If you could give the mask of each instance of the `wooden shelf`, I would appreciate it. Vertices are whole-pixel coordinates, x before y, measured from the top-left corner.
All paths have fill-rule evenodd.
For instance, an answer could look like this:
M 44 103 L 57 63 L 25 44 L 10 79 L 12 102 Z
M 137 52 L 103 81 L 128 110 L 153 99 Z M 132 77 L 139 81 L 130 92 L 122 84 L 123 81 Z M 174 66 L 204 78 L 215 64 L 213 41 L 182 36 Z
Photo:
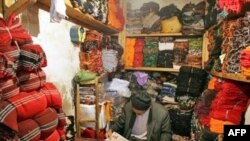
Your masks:
M 146 71 L 154 71 L 169 72 L 179 72 L 179 69 L 170 68 L 166 68 L 152 67 L 125 67 L 125 70 L 131 70 Z
M 240 74 L 227 73 L 223 73 L 214 71 L 210 71 L 209 73 L 214 76 L 227 79 L 238 81 L 244 82 L 248 82 L 249 84 L 250 80 L 250 79 L 246 79 L 243 75 L 239 73 Z
M 126 34 L 126 37 L 163 37 L 170 36 L 168 37 L 179 36 L 186 36 L 184 37 L 191 36 L 189 37 L 194 36 L 204 36 L 202 35 L 184 35 L 181 33 L 152 33 L 148 34 Z
M 101 22 L 96 20 L 91 16 L 87 14 L 82 13 L 78 8 L 73 8 L 73 7 L 70 2 L 70 0 L 65 0 L 66 5 L 67 9 L 66 8 L 66 13 L 69 18 L 66 20 L 68 20 L 76 24 L 80 25 L 89 29 L 93 29 L 106 34 L 115 34 L 119 32 L 119 31 L 114 28 L 107 25 Z M 51 4 L 51 0 L 37 0 L 37 3 L 40 8 L 46 10 L 48 12 Z
M 6 8 L 6 10 L 4 12 L 4 17 L 8 17 L 9 15 L 13 13 L 18 14 L 20 13 L 29 6 L 35 3 L 36 3 L 37 0 L 17 0 L 15 3 Z

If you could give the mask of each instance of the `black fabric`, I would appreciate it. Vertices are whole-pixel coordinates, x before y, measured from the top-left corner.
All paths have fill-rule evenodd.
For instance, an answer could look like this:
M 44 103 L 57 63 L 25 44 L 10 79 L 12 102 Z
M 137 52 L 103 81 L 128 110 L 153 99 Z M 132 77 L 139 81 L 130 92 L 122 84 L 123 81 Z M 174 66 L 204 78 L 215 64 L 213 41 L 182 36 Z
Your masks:
M 175 109 L 171 109 L 169 110 L 171 122 L 171 127 L 174 134 L 177 134 L 183 136 L 190 136 L 191 126 L 192 112 L 194 111 L 190 110 L 185 110 Z
M 181 12 L 176 6 L 177 5 L 171 4 L 169 5 L 168 5 L 164 7 L 161 8 L 159 12 L 159 16 L 161 17 L 161 20 L 167 19 L 172 17 L 175 16 L 179 17 Z
M 151 105 L 151 99 L 150 95 L 144 92 L 139 92 L 137 93 L 132 95 L 131 97 L 131 101 L 133 108 L 138 109 L 136 110 L 146 111 Z
M 185 95 L 195 97 L 201 96 L 200 95 L 204 89 L 206 81 L 207 73 L 203 70 L 199 68 L 190 67 L 186 66 L 182 66 L 180 69 L 180 72 L 177 78 L 177 82 L 176 97 Z
M 173 68 L 173 63 L 174 57 L 173 50 L 162 50 L 164 51 L 159 51 L 158 57 L 157 64 L 158 67 Z

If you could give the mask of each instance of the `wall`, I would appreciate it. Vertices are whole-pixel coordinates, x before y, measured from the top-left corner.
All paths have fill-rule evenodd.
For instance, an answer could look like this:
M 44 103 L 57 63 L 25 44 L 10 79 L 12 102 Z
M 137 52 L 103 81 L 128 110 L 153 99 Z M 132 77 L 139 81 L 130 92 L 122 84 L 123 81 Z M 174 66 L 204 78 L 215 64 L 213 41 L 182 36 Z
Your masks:
M 41 10 L 39 10 L 39 22 L 40 32 L 37 37 L 33 37 L 34 42 L 40 44 L 45 51 L 48 62 L 48 66 L 42 69 L 45 71 L 48 82 L 52 82 L 56 85 L 62 96 L 63 102 L 63 108 L 64 112 L 68 115 L 74 115 L 74 110 L 72 97 L 73 95 L 72 80 L 75 74 L 79 69 L 79 59 L 78 55 L 79 51 L 79 47 L 74 47 L 70 40 L 69 32 L 70 28 L 74 24 L 64 20 L 60 23 L 50 23 L 50 17 L 49 13 Z

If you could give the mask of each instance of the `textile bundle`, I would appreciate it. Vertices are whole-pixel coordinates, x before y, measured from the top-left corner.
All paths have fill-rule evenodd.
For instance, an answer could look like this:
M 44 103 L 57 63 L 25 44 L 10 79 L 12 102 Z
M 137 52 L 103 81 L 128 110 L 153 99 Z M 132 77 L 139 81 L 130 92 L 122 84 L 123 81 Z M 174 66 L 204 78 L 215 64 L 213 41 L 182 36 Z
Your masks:
M 19 44 L 17 45 L 22 45 L 27 43 L 31 43 L 32 42 L 32 38 L 31 37 L 22 26 L 19 18 L 17 18 L 15 14 L 11 14 L 7 19 L 8 20 L 0 19 L 0 45 L 1 47 L 6 46 L 10 46 L 11 44 L 12 43 L 16 41 Z
M 0 52 L 5 54 L 13 58 L 14 58 L 15 61 L 18 61 L 20 55 L 20 51 L 19 46 L 15 45 L 11 45 L 7 46 L 0 46 Z
M 37 44 L 28 44 L 20 47 L 21 51 L 20 52 L 20 56 L 18 69 L 22 70 L 31 71 L 36 70 L 42 67 L 46 67 L 47 65 L 47 61 L 46 56 L 41 46 Z
M 187 56 L 187 60 L 188 64 L 197 66 L 201 66 L 202 54 L 202 42 L 203 44 L 202 40 L 204 39 L 200 38 L 195 38 L 197 39 L 189 39 L 189 52 Z
M 212 90 L 206 89 L 202 94 L 199 100 L 195 106 L 194 111 L 194 112 L 197 116 L 198 119 L 201 124 L 207 127 L 209 127 L 209 125 L 210 117 L 209 119 L 210 107 L 212 102 L 215 97 L 216 92 L 214 91 L 216 90 Z
M 203 91 L 206 80 L 207 73 L 203 70 L 198 68 L 183 66 L 180 68 L 180 72 L 177 78 L 177 82 L 176 97 L 185 95 L 189 96 L 196 97 L 200 96 L 201 92 Z
M 188 47 L 189 49 L 188 45 L 189 47 L 188 41 L 175 41 L 174 44 L 174 50 L 173 48 L 174 56 L 174 60 L 173 62 L 177 65 L 181 65 L 186 63 L 186 57 L 188 54 Z
M 246 78 L 250 77 L 250 47 L 249 45 L 246 49 L 242 50 L 240 57 L 241 72 L 243 76 L 247 77 Z
M 32 91 L 37 89 L 43 86 L 46 81 L 46 76 L 45 72 L 41 69 L 38 69 L 40 70 L 29 72 L 25 71 L 21 71 L 17 72 L 17 76 L 20 87 L 20 91 Z
M 136 39 L 135 45 L 134 48 L 134 56 L 133 67 L 139 67 L 143 66 L 143 51 L 144 45 L 145 43 L 143 39 Z
M 119 30 L 120 31 L 124 30 L 123 29 L 123 25 L 124 27 L 125 20 L 121 11 L 122 11 L 122 9 L 119 5 L 119 1 L 117 0 L 109 0 L 108 3 L 108 10 L 109 8 L 108 17 L 108 25 L 109 25 Z
M 3 125 L 18 133 L 19 135 L 19 132 L 18 123 L 24 121 L 28 119 L 34 118 L 36 121 L 36 117 L 39 117 L 39 115 L 43 115 L 43 111 L 47 108 L 53 108 L 52 112 L 56 112 L 54 115 L 57 119 L 53 125 L 59 126 L 65 126 L 66 123 L 62 120 L 64 120 L 64 115 L 62 111 L 60 111 L 61 107 L 62 107 L 60 94 L 53 89 L 54 86 L 54 88 L 56 87 L 49 83 L 45 86 L 49 87 L 47 91 L 45 87 L 42 88 L 41 92 L 35 91 L 27 93 L 28 92 L 21 92 L 16 96 L 9 99 L 8 100 L 9 102 L 5 101 L 1 101 L 0 103 L 1 103 L 0 120 Z M 43 132 L 43 128 L 47 130 L 48 128 L 44 127 L 40 127 L 42 131 L 41 133 Z M 52 114 L 47 115 L 51 118 L 53 118 Z M 45 119 L 47 120 L 50 118 L 46 117 Z M 39 121 L 37 118 L 37 122 L 39 123 Z M 58 125 L 58 120 L 60 121 L 59 123 Z M 26 130 L 22 128 L 21 130 Z
M 158 51 L 159 53 L 158 46 L 158 42 L 149 42 L 147 40 L 143 49 L 143 57 L 144 55 L 143 62 L 143 66 L 150 67 L 156 67 L 157 65 Z
M 189 136 L 191 127 L 189 126 L 191 126 L 192 110 L 185 110 L 175 109 L 171 109 L 169 110 L 170 116 L 170 118 L 172 122 L 171 123 L 171 127 L 174 133 L 180 135 L 185 136 Z
M 65 115 L 62 110 L 62 101 L 60 93 L 52 83 L 45 83 L 46 76 L 40 67 L 45 67 L 47 64 L 46 56 L 41 46 L 37 44 L 32 44 L 31 36 L 27 34 L 21 25 L 19 19 L 12 14 L 6 22 L 0 18 L 0 91 L 0 140 L 27 140 L 32 141 L 43 140 L 48 141 L 61 140 L 65 140 L 64 132 L 64 128 L 66 124 L 65 119 Z
M 1 89 L 0 98 L 3 100 L 8 100 L 10 98 L 15 96 L 19 94 L 20 90 L 19 85 L 18 87 L 18 83 L 16 79 L 17 78 L 2 78 L 4 79 L 0 79 L 0 91 Z
M 219 120 L 228 121 L 234 124 L 240 124 L 240 123 L 242 119 L 241 115 L 246 109 L 247 108 L 248 96 L 246 95 L 248 90 L 248 85 L 243 83 L 238 83 L 230 81 L 225 81 L 221 83 L 221 85 L 220 90 L 217 90 L 218 92 L 215 98 L 212 103 L 211 108 L 210 116 L 215 119 Z
M 134 48 L 136 40 L 135 38 L 128 38 L 126 39 L 126 43 L 125 47 L 126 45 L 124 57 L 125 63 L 125 67 L 131 67 L 133 66 L 134 56 Z
M 0 52 L 0 78 L 3 78 L 12 77 L 16 76 L 15 72 L 17 68 L 17 64 L 16 66 L 14 59 Z

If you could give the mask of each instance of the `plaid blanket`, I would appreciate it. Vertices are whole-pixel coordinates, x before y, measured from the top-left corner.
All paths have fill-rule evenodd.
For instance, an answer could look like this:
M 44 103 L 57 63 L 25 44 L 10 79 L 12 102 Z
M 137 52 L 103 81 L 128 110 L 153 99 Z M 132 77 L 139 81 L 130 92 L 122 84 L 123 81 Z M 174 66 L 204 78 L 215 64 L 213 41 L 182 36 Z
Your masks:
M 43 140 L 46 141 L 58 141 L 60 138 L 60 136 L 57 130 L 54 130 L 54 131 L 50 136 Z
M 43 87 L 39 90 L 39 93 L 45 95 L 45 96 L 47 100 L 48 107 L 52 107 L 56 109 L 58 109 L 62 108 L 62 101 L 60 93 L 57 89 L 53 83 L 52 83 L 46 82 L 48 83 L 45 83 Z
M 40 127 L 41 135 L 40 139 L 44 139 L 46 138 L 53 133 L 53 132 L 57 127 L 58 123 L 58 119 L 57 114 L 55 110 L 51 108 L 48 108 L 46 109 L 42 112 L 38 114 L 33 118 L 34 120 L 38 125 Z
M 18 136 L 21 141 L 38 141 L 40 139 L 41 135 L 41 131 L 38 124 L 37 123 L 37 122 L 31 119 L 27 119 L 27 120 L 22 121 L 18 123 L 18 129 L 19 127 Z
M 23 70 L 30 71 L 36 70 L 42 67 L 46 67 L 47 65 L 47 61 L 45 53 L 40 45 L 36 44 L 25 44 L 27 45 L 20 46 L 20 57 L 18 67 L 19 70 Z
M 2 100 L 6 100 L 19 94 L 20 90 L 19 86 L 18 86 L 16 78 L 3 78 L 1 79 L 0 80 L 0 88 L 1 92 L 0 93 L 0 97 Z
M 45 72 L 41 69 L 37 69 L 39 70 L 31 71 L 32 72 L 24 71 L 18 71 L 17 73 L 17 77 L 19 81 L 18 80 L 20 87 L 20 91 L 25 91 L 27 92 L 39 89 L 40 87 L 44 86 L 44 84 L 46 81 L 46 76 Z
M 6 46 L 0 46 L 0 52 L 5 54 L 13 58 L 17 61 L 20 55 L 20 51 L 19 46 L 13 45 L 10 45 Z
M 47 108 L 47 101 L 46 96 L 38 92 L 34 91 L 29 93 L 25 92 L 21 92 L 17 95 L 16 96 L 9 99 L 8 101 L 15 107 L 12 108 L 16 109 L 17 113 L 17 119 L 18 121 L 22 121 L 24 120 L 32 117 L 43 111 L 43 110 Z M 7 111 L 10 111 L 12 109 L 7 109 Z M 6 113 L 7 115 L 7 112 Z
M 14 59 L 2 53 L 0 53 L 0 78 L 13 77 L 16 75 L 15 71 L 17 67 L 15 63 Z
M 19 45 L 32 42 L 32 38 L 31 37 L 22 26 L 21 24 L 21 20 L 18 18 L 17 18 L 15 14 L 11 14 L 7 19 L 7 20 L 0 18 L 0 46 L 9 46 L 11 43 L 12 42 L 16 41 Z

